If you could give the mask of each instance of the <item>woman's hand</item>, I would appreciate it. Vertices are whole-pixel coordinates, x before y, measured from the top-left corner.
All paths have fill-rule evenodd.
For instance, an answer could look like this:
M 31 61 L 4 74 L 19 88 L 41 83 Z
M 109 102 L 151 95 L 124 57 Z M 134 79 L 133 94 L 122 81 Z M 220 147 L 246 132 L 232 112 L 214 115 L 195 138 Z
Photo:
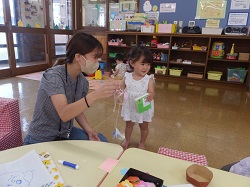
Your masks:
M 118 89 L 120 81 L 112 80 L 108 81 L 104 81 L 104 82 L 98 89 L 93 92 L 91 92 L 95 95 L 96 99 L 100 99 L 107 98 L 113 96 L 116 90 L 117 89 Z
M 98 133 L 94 131 L 91 131 L 89 134 L 88 132 L 89 140 L 96 141 L 100 141 L 99 136 L 98 138 Z

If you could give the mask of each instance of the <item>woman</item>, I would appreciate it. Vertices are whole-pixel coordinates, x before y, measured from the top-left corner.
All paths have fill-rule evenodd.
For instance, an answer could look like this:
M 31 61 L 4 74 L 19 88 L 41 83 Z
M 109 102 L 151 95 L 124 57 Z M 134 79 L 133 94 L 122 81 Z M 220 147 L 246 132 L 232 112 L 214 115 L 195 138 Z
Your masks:
M 93 73 L 99 68 L 98 58 L 103 54 L 103 48 L 100 42 L 93 36 L 82 32 L 77 32 L 68 42 L 66 48 L 66 54 L 65 65 L 59 65 L 48 69 L 44 73 L 38 90 L 37 99 L 33 116 L 27 135 L 24 141 L 24 145 L 49 141 L 70 139 L 71 140 L 84 140 L 107 141 L 106 137 L 101 134 L 97 134 L 92 128 L 85 116 L 83 111 L 91 106 L 96 100 L 109 97 L 113 95 L 117 86 L 112 82 L 107 82 L 97 90 L 90 93 L 88 93 L 89 83 L 82 73 L 89 74 Z M 75 118 L 81 128 L 74 127 L 73 124 Z

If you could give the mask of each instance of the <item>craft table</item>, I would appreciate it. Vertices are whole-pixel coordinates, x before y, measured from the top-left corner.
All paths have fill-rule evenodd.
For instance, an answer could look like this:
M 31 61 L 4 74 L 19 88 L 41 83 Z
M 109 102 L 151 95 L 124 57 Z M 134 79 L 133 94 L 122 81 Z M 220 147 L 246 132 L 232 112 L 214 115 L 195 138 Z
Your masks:
M 35 144 L 9 149 L 4 151 L 0 151 L 0 164 L 12 161 L 17 159 L 21 157 L 29 151 L 34 150 L 38 153 L 41 153 L 45 151 L 49 152 L 59 171 L 61 175 L 64 180 L 66 185 L 69 185 L 73 187 L 82 187 L 87 186 L 92 187 L 99 186 L 99 185 L 107 174 L 106 172 L 98 168 L 104 161 L 108 158 L 118 159 L 122 153 L 123 149 L 120 145 L 102 142 L 74 140 L 68 141 L 58 141 L 42 143 Z M 76 163 L 81 167 L 77 170 L 64 166 L 57 163 L 58 160 L 64 160 Z
M 115 167 L 107 176 L 101 184 L 100 187 L 115 187 L 119 182 L 122 178 L 121 170 L 126 169 L 133 168 L 138 170 L 143 171 L 164 180 L 164 185 L 169 186 L 167 185 L 189 184 L 186 180 L 186 168 L 190 166 L 192 163 L 178 159 L 151 152 L 138 149 L 134 148 L 130 148 L 125 151 L 120 158 L 118 163 Z M 213 178 L 208 187 L 250 187 L 250 178 L 238 175 L 209 167 L 208 167 L 213 173 Z

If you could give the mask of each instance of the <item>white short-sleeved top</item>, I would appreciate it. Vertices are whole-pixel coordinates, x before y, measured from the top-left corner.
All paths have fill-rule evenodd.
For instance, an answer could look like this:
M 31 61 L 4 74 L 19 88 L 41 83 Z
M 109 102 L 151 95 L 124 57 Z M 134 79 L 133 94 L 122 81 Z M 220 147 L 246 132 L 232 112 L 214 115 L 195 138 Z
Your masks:
M 147 122 L 151 122 L 154 114 L 154 103 L 153 99 L 151 102 L 152 108 L 140 114 L 137 111 L 134 99 L 147 93 L 148 89 L 148 86 L 150 78 L 153 78 L 153 75 L 146 75 L 140 80 L 134 80 L 132 74 L 127 72 L 125 74 L 125 84 L 126 86 L 122 108 L 121 116 L 123 117 L 125 121 L 130 121 L 139 123 L 143 123 L 143 121 Z
M 116 69 L 120 70 L 119 71 L 117 75 L 119 77 L 124 77 L 124 76 L 126 72 L 126 68 L 127 70 L 126 64 L 122 63 L 118 64 L 117 64 L 115 68 Z

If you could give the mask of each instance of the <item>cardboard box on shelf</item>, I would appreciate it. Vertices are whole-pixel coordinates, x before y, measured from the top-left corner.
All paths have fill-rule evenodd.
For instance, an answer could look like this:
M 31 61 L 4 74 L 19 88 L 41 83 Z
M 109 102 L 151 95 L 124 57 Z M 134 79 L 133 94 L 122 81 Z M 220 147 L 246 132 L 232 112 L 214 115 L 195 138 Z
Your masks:
M 141 32 L 152 33 L 156 32 L 155 31 L 155 26 L 151 25 L 142 25 L 141 28 Z
M 250 57 L 250 53 L 239 53 L 238 61 L 239 60 L 244 60 L 248 61 Z
M 159 33 L 176 33 L 176 25 L 174 24 L 157 24 L 156 28 L 156 32 Z
M 187 77 L 194 78 L 202 79 L 203 77 L 203 72 L 188 72 Z
M 202 30 L 202 34 L 208 34 L 221 35 L 223 29 L 221 28 L 209 28 L 203 27 Z

